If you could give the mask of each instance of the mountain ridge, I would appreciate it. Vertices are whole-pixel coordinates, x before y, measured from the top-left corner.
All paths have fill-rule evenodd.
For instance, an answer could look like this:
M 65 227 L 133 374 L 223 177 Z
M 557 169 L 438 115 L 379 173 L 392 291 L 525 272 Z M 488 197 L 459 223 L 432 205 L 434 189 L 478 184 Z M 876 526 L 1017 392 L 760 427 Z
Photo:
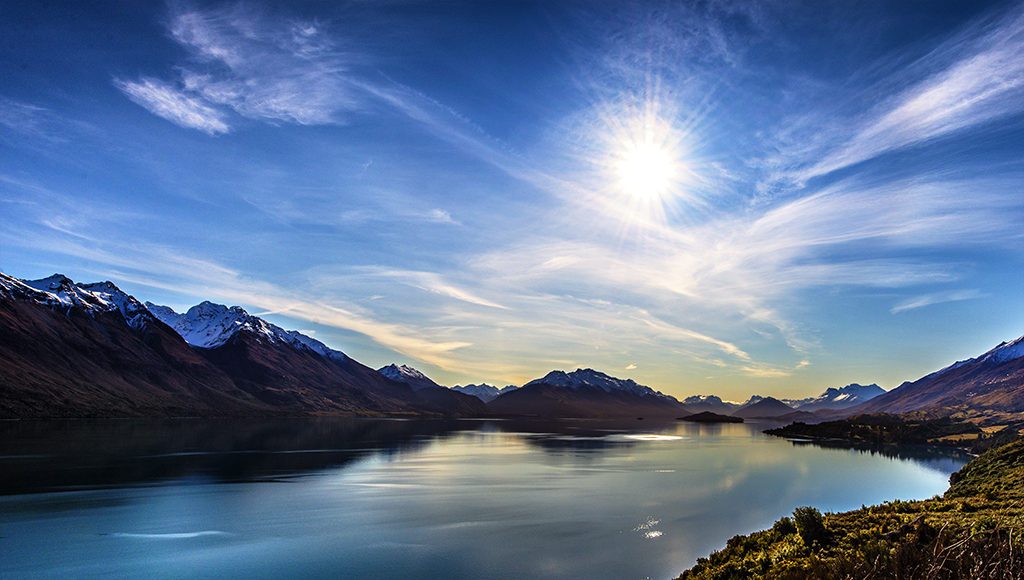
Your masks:
M 514 385 L 510 385 L 500 388 L 484 383 L 480 384 L 470 384 L 462 386 L 457 385 L 451 388 L 456 391 L 462 392 L 469 395 L 475 396 L 486 403 L 491 401 L 504 393 L 519 389 L 521 387 Z
M 169 307 L 146 301 L 145 306 L 152 314 L 177 332 L 191 345 L 200 348 L 214 348 L 222 345 L 238 332 L 245 330 L 261 335 L 272 342 L 281 341 L 301 349 L 307 349 L 333 360 L 343 361 L 347 359 L 347 355 L 297 331 L 289 331 L 248 313 L 239 306 L 229 307 L 209 301 L 205 301 L 180 314 Z
M 447 414 L 489 414 L 488 400 L 502 413 L 555 416 L 676 415 L 700 411 L 725 412 L 738 416 L 837 418 L 861 413 L 947 412 L 1024 412 L 1024 337 L 1000 344 L 977 357 L 958 362 L 887 392 L 873 384 L 829 388 L 817 398 L 802 400 L 798 409 L 786 408 L 786 401 L 755 395 L 740 407 L 713 395 L 697 395 L 681 401 L 629 379 L 619 379 L 593 369 L 554 370 L 519 387 L 498 388 L 486 384 L 447 388 L 409 366 L 390 365 L 376 371 L 304 334 L 279 327 L 241 309 L 204 301 L 179 314 L 169 307 L 139 301 L 108 281 L 82 285 L 61 274 L 27 282 L 0 273 L 0 298 L 4 304 L 0 340 L 8 365 L 0 379 L 6 390 L 0 396 L 0 414 L 11 416 L 185 415 L 323 413 L 384 415 Z M 66 394 L 56 389 L 60 384 L 68 387 Z
M 262 416 L 326 414 L 355 415 L 486 415 L 487 409 L 478 399 L 443 389 L 419 395 L 408 385 L 391 379 L 296 331 L 286 331 L 240 309 L 206 302 L 181 315 L 169 308 L 152 305 L 153 311 L 111 283 L 78 284 L 59 274 L 35 281 L 21 281 L 0 272 L 0 353 L 7 362 L 0 376 L 0 417 Z M 163 321 L 161 317 L 177 326 L 177 330 Z

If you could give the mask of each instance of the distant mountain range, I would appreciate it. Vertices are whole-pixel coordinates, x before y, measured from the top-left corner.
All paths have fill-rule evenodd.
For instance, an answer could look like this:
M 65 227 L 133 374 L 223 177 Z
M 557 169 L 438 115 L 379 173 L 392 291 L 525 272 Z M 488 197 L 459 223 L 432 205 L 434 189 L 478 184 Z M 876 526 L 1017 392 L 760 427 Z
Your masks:
M 514 385 L 508 385 L 500 389 L 497 387 L 485 383 L 481 384 L 471 384 L 463 386 L 450 387 L 454 390 L 479 398 L 486 403 L 498 397 L 500 395 L 520 388 Z
M 796 405 L 790 405 L 801 411 L 811 412 L 823 409 L 831 409 L 838 410 L 850 408 L 875 398 L 887 392 L 876 384 L 863 386 L 855 383 L 838 389 L 829 388 L 820 396 L 812 399 L 803 401 Z
M 730 415 L 744 405 L 733 402 L 723 401 L 720 397 L 713 395 L 695 395 L 685 398 L 682 402 L 686 407 L 695 413 L 710 412 L 718 414 Z
M 594 418 L 631 417 L 677 417 L 706 412 L 745 418 L 792 418 L 822 420 L 863 413 L 920 411 L 1024 412 L 1024 337 L 1001 345 L 976 358 L 961 361 L 887 393 L 875 384 L 829 388 L 818 397 L 798 400 L 754 396 L 741 405 L 709 394 L 693 396 L 681 401 L 629 379 L 618 379 L 592 369 L 553 371 L 520 387 L 476 384 L 446 388 L 410 366 L 390 364 L 376 371 L 300 332 L 283 329 L 241 309 L 204 301 L 183 313 L 129 296 L 111 283 L 78 284 L 59 274 L 41 280 L 25 281 L 0 274 L 0 418 L 73 417 L 252 416 L 333 414 L 372 416 L 470 416 L 505 415 Z
M 755 395 L 743 403 L 724 401 L 715 395 L 697 395 L 686 398 L 681 402 L 687 407 L 697 412 L 711 412 L 745 418 L 772 418 L 791 414 L 797 411 L 810 412 L 825 410 L 836 411 L 856 406 L 885 393 L 884 389 L 875 384 L 865 386 L 857 384 L 851 384 L 841 388 L 827 388 L 825 392 L 817 397 L 802 399 L 778 399 Z

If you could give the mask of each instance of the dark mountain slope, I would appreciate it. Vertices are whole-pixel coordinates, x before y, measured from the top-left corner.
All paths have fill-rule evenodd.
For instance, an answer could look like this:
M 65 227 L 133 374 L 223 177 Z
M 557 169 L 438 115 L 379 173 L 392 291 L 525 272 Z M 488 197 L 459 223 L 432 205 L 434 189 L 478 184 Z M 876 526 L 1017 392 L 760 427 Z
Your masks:
M 308 349 L 301 349 L 282 342 L 272 343 L 259 334 L 244 330 L 238 332 L 220 346 L 208 349 L 196 349 L 203 357 L 225 373 L 240 388 L 264 403 L 282 412 L 353 415 L 414 415 L 418 414 L 461 415 L 486 414 L 486 408 L 473 398 L 441 388 L 425 389 L 417 393 L 409 385 L 388 379 L 376 371 L 350 358 L 339 360 L 328 359 Z
M 192 324 L 183 328 L 200 337 L 214 337 L 210 349 L 188 344 L 178 330 L 158 319 L 149 309 L 108 282 L 78 285 L 60 274 L 38 281 L 22 281 L 0 274 L 0 418 L 87 417 L 247 416 L 330 414 L 343 415 L 483 415 L 487 410 L 478 399 L 442 388 L 427 389 L 421 394 L 295 331 L 285 331 L 241 310 L 205 303 L 191 312 L 201 323 L 205 319 L 218 334 L 202 334 L 207 328 Z M 163 307 L 161 314 L 176 323 L 196 321 Z
M 755 403 L 744 407 L 733 413 L 732 416 L 743 418 L 770 417 L 777 417 L 788 413 L 792 413 L 794 409 L 774 398 L 770 397 L 766 397 Z
M 0 295 L 0 358 L 3 362 L 3 371 L 0 375 L 0 416 L 12 418 L 43 417 L 110 417 L 243 415 L 268 412 L 260 402 L 236 387 L 228 377 L 194 352 L 175 332 L 155 319 L 141 322 L 138 329 L 130 327 L 119 311 L 91 312 L 73 306 L 64 312 L 33 301 L 28 289 L 16 288 Z
M 596 387 L 585 387 L 573 388 L 542 383 L 531 383 L 519 389 L 504 393 L 487 404 L 497 414 L 552 417 L 595 418 L 653 417 L 670 418 L 691 414 L 689 410 L 678 402 L 654 396 L 645 396 L 622 390 L 605 391 Z

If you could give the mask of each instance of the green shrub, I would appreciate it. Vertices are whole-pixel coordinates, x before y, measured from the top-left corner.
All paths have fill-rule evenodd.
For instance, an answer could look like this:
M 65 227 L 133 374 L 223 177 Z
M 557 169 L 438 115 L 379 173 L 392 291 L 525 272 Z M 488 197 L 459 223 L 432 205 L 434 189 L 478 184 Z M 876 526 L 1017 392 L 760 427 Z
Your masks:
M 824 525 L 822 514 L 818 509 L 810 506 L 799 507 L 795 510 L 793 519 L 798 533 L 805 544 L 811 547 L 816 540 L 820 544 L 824 544 L 827 536 L 827 531 Z
M 774 524 L 772 530 L 776 538 L 780 539 L 791 534 L 797 533 L 797 528 L 791 518 L 787 517 L 783 517 Z

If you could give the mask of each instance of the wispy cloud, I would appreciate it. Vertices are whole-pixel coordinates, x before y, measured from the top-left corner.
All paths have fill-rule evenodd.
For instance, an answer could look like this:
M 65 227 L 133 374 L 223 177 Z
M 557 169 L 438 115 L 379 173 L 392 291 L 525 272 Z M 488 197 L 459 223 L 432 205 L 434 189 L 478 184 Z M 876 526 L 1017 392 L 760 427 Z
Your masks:
M 939 292 L 921 295 L 902 301 L 889 311 L 894 314 L 905 311 L 932 305 L 941 303 L 981 298 L 986 295 L 977 289 L 970 289 L 968 290 L 956 290 Z
M 99 132 L 95 126 L 78 118 L 70 117 L 50 108 L 27 102 L 0 96 L 0 125 L 4 130 L 0 132 L 0 140 L 20 148 L 26 147 L 52 155 L 73 140 L 85 136 L 94 136 Z
M 27 103 L 14 100 L 4 97 L 0 97 L 0 125 L 5 128 L 4 134 L 13 133 L 24 135 L 29 135 L 51 141 L 64 141 L 53 132 L 45 128 L 49 123 L 52 114 L 48 109 Z
M 114 84 L 129 96 L 131 100 L 155 114 L 185 128 L 197 129 L 211 135 L 229 132 L 229 127 L 224 121 L 224 113 L 208 105 L 201 99 L 184 92 L 160 80 L 142 77 L 139 82 L 115 79 Z
M 190 52 L 191 60 L 178 68 L 179 77 L 174 83 L 145 77 L 137 81 L 115 79 L 115 85 L 137 103 L 154 113 L 184 127 L 198 129 L 211 134 L 229 132 L 226 112 L 231 111 L 245 118 L 269 122 L 283 122 L 310 125 L 344 122 L 343 114 L 359 108 L 359 101 L 345 74 L 349 67 L 347 58 L 320 22 L 296 20 L 270 20 L 243 2 L 226 8 L 206 10 L 194 9 L 172 13 L 169 26 L 171 37 Z
M 343 76 L 348 67 L 343 54 L 319 22 L 292 20 L 282 23 L 261 18 L 241 3 L 224 10 L 184 12 L 175 16 L 170 27 L 172 37 L 193 52 L 195 59 L 206 66 L 199 70 L 183 69 L 183 89 L 201 96 L 210 102 L 229 107 L 245 117 L 261 120 L 280 121 L 309 125 L 339 122 L 338 114 L 357 107 Z
M 969 25 L 925 56 L 897 73 L 899 78 L 918 79 L 893 90 L 890 79 L 875 85 L 857 89 L 880 96 L 881 103 L 849 120 L 830 110 L 824 118 L 817 118 L 815 112 L 803 119 L 790 121 L 831 138 L 811 140 L 810 147 L 805 143 L 791 149 L 789 162 L 803 167 L 783 171 L 775 176 L 800 184 L 812 178 L 871 159 L 885 153 L 918 144 L 1024 111 L 1024 8 L 1018 7 L 1010 11 Z
M 376 268 L 363 268 L 359 270 L 372 275 L 398 280 L 424 290 L 459 300 L 467 303 L 485 306 L 490 308 L 507 309 L 506 307 L 486 299 L 479 297 L 468 291 L 446 282 L 441 275 L 432 272 L 400 270 Z

